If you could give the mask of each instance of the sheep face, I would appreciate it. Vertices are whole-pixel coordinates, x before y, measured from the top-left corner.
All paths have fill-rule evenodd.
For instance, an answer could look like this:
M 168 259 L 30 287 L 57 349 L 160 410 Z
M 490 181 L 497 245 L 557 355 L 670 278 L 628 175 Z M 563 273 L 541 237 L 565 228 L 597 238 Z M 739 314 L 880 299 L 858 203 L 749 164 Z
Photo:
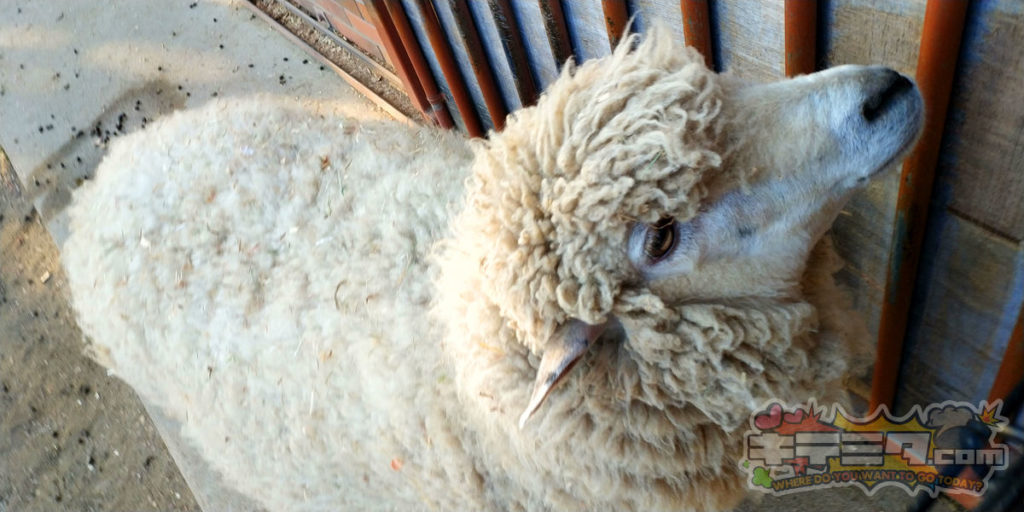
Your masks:
M 504 131 L 478 146 L 465 204 L 443 256 L 440 298 L 452 336 L 495 348 L 500 357 L 520 360 L 517 372 L 535 376 L 519 424 L 525 422 L 578 361 L 585 369 L 565 398 L 550 397 L 557 414 L 646 404 L 665 414 L 668 425 L 706 421 L 731 430 L 745 417 L 743 406 L 723 414 L 730 405 L 754 406 L 760 396 L 784 394 L 795 387 L 778 375 L 808 364 L 818 323 L 814 307 L 804 300 L 808 258 L 850 194 L 907 152 L 921 130 L 921 97 L 910 81 L 887 69 L 848 66 L 769 85 L 749 85 L 709 71 L 694 50 L 679 48 L 663 30 L 655 29 L 642 44 L 630 39 L 610 57 L 567 70 L 534 106 L 514 114 Z M 732 402 L 714 402 L 710 390 L 739 396 Z M 779 341 L 771 357 L 758 353 Z M 715 341 L 715 334 L 729 331 L 729 341 Z M 488 300 L 470 305 L 482 292 Z
M 696 215 L 684 221 L 632 225 L 628 243 L 629 258 L 645 284 L 666 301 L 716 300 L 738 297 L 797 297 L 808 254 L 831 224 L 851 194 L 902 156 L 916 140 L 922 121 L 922 100 L 911 81 L 893 71 L 882 67 L 844 66 L 782 82 L 753 86 L 724 82 L 721 114 L 727 124 L 725 143 L 731 146 L 719 171 L 706 177 L 707 192 Z

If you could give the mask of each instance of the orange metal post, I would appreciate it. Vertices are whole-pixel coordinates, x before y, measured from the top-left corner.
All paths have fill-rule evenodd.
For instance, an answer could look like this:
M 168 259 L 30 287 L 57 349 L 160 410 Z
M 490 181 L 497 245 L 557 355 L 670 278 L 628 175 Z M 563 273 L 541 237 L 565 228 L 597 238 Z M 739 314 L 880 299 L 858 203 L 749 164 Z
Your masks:
M 785 48 L 785 74 L 790 77 L 802 74 L 807 74 L 815 72 L 816 46 L 816 32 L 817 0 L 785 0 L 784 8 L 785 28 L 784 42 Z
M 371 0 L 370 11 L 374 19 L 372 21 L 381 36 L 385 49 L 405 87 L 406 92 L 414 104 L 421 112 L 426 119 L 437 124 L 437 119 L 431 112 L 431 107 L 423 86 L 410 61 L 408 49 L 404 47 L 386 10 L 383 6 L 384 0 Z
M 683 19 L 684 38 L 686 45 L 696 48 L 703 55 L 708 68 L 713 68 L 713 60 L 707 0 L 680 0 Z
M 968 2 L 964 0 L 928 0 L 924 19 L 916 77 L 925 104 L 925 123 L 922 137 L 913 152 L 904 163 L 902 169 L 885 295 L 882 305 L 870 404 L 872 409 L 883 403 L 891 407 L 895 393 L 907 323 L 919 257 L 927 220 L 927 214 L 948 104 L 953 82 Z
M 475 107 L 445 34 L 441 28 L 436 11 L 430 0 L 416 0 L 422 15 L 424 27 L 434 52 L 469 135 L 473 137 L 480 137 L 484 135 Z
M 483 50 L 483 46 L 478 31 L 466 0 L 451 0 L 450 3 L 454 19 L 466 48 L 475 77 L 479 85 L 489 114 L 492 119 L 495 130 L 499 131 L 504 128 L 505 119 L 508 113 L 502 96 L 496 84 L 490 63 Z
M 371 0 L 371 10 L 385 25 L 390 24 L 394 30 L 405 53 L 404 57 L 408 58 L 430 107 L 431 116 L 439 126 L 446 128 L 454 128 L 454 123 L 448 110 L 443 96 L 439 91 L 437 84 L 427 63 L 417 39 L 411 28 L 403 10 L 394 3 L 383 0 Z
M 627 6 L 624 0 L 602 0 L 602 5 L 605 18 L 606 28 L 609 39 L 610 47 L 614 51 L 625 34 L 626 27 L 629 19 Z
M 550 47 L 558 68 L 563 67 L 567 60 L 573 56 L 573 51 L 567 25 L 561 5 L 561 0 L 538 0 L 539 7 L 544 18 L 545 25 Z

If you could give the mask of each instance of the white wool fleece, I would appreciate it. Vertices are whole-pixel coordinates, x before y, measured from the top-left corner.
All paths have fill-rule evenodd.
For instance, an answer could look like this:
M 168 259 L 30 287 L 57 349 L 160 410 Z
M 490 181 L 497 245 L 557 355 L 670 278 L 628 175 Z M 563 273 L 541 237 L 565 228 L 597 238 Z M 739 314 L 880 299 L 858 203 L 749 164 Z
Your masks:
M 94 357 L 183 425 L 184 434 L 234 486 L 274 510 L 305 509 L 419 507 L 427 504 L 482 507 L 478 482 L 436 494 L 437 482 L 476 481 L 472 461 L 450 431 L 447 415 L 454 401 L 450 374 L 442 367 L 438 328 L 427 321 L 425 310 L 431 296 L 431 273 L 424 263 L 431 244 L 441 236 L 470 160 L 466 142 L 457 135 L 393 124 L 318 117 L 308 110 L 267 99 L 254 101 L 217 100 L 198 111 L 176 114 L 154 124 L 150 130 L 125 137 L 112 148 L 94 181 L 83 186 L 71 208 L 72 234 L 63 251 L 82 329 L 93 339 Z
M 183 434 L 230 484 L 272 510 L 723 510 L 743 499 L 742 427 L 751 411 L 767 398 L 820 398 L 848 372 L 849 346 L 865 338 L 831 279 L 838 263 L 827 239 L 818 245 L 808 261 L 800 295 L 672 304 L 647 287 L 628 262 L 624 243 L 631 222 L 653 222 L 666 212 L 684 221 L 696 213 L 710 177 L 717 176 L 734 147 L 724 142 L 719 84 L 695 52 L 676 47 L 664 30 L 629 52 L 631 40 L 607 60 L 567 70 L 534 107 L 522 111 L 486 143 L 470 144 L 455 134 L 378 122 L 354 122 L 265 98 L 252 101 L 218 100 L 196 111 L 174 115 L 116 143 L 97 174 L 75 197 L 64 254 L 73 300 L 93 356 L 183 426 Z M 614 317 L 617 324 L 585 355 L 524 429 L 517 427 L 548 340 L 575 318 L 595 322 Z M 742 171 L 729 183 L 740 187 Z

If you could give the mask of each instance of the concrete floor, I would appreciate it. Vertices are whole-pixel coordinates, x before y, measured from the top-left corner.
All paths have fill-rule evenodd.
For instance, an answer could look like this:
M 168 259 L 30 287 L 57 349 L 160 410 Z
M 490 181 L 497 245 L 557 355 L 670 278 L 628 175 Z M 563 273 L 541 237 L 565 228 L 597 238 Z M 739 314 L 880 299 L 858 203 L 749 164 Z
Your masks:
M 336 109 L 361 118 L 386 116 L 259 19 L 239 0 L 108 0 L 100 3 L 77 0 L 5 0 L 0 3 L 0 144 L 9 156 L 13 171 L 0 156 L 0 512 L 58 510 L 200 510 L 247 510 L 252 506 L 239 497 L 218 496 L 217 479 L 186 463 L 185 480 L 174 461 L 189 458 L 167 424 L 156 417 L 174 452 L 169 452 L 156 425 L 131 390 L 81 355 L 85 343 L 70 311 L 58 247 L 67 234 L 63 212 L 75 187 L 94 173 L 110 139 L 139 128 L 160 114 L 201 104 L 216 95 L 277 94 L 318 102 L 322 109 Z M 742 510 L 898 510 L 911 501 L 902 491 L 888 489 L 869 498 L 855 488 L 767 498 Z M 947 501 L 934 510 L 954 510 Z
M 107 376 L 103 369 L 82 356 L 82 336 L 70 312 L 64 274 L 60 267 L 58 251 L 35 209 L 23 194 L 0 151 L 0 359 L 0 511 L 99 510 L 200 510 L 138 399 L 126 385 Z

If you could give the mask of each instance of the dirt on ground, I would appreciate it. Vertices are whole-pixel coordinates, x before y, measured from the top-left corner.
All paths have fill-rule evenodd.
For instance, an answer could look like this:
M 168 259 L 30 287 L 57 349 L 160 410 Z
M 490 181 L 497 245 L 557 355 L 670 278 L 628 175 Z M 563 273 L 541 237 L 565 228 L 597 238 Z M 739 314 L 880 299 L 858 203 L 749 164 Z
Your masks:
M 69 305 L 65 276 L 60 266 L 58 250 L 35 209 L 22 194 L 20 182 L 0 148 L 0 455 L 0 512 L 168 510 L 197 512 L 199 508 L 143 407 L 130 389 L 84 356 L 82 336 Z

